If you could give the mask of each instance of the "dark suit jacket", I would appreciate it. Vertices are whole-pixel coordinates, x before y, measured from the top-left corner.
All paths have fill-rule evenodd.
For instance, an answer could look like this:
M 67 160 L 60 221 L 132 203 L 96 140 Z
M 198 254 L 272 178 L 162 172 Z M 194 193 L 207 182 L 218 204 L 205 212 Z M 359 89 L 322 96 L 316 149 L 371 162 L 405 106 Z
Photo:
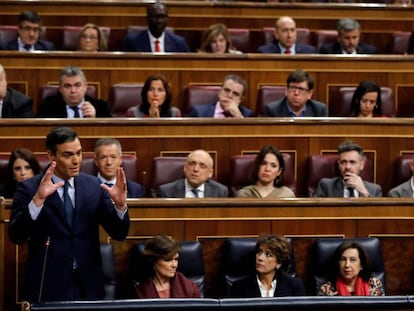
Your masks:
M 196 284 L 195 284 L 184 276 L 181 272 L 176 272 L 175 277 L 170 280 L 170 298 L 201 298 L 200 292 Z M 139 299 L 159 298 L 159 296 L 152 279 L 149 279 L 140 283 L 136 289 L 137 294 Z
M 256 275 L 254 275 L 235 282 L 234 283 L 230 290 L 231 297 L 238 298 L 253 298 L 257 297 L 260 298 L 261 296 L 260 290 L 257 282 Z M 274 293 L 274 297 L 295 296 L 305 296 L 305 290 L 302 282 L 300 279 L 289 276 L 285 276 L 278 279 L 276 284 L 276 288 Z
M 291 117 L 289 113 L 287 101 L 287 96 L 279 100 L 266 104 L 264 111 L 264 116 L 271 117 Z M 324 103 L 312 99 L 307 101 L 306 108 L 304 116 L 307 117 L 328 117 L 328 111 Z
M 100 186 L 100 181 L 97 177 L 81 173 L 74 179 L 75 193 L 75 203 L 72 228 L 66 221 L 63 203 L 57 191 L 47 198 L 37 220 L 32 220 L 29 211 L 28 206 L 36 192 L 44 172 L 19 184 L 14 196 L 8 233 L 12 242 L 19 244 L 28 243 L 29 249 L 25 272 L 24 294 L 23 298 L 31 302 L 38 302 L 43 265 L 45 261 L 46 241 L 50 236 L 45 271 L 42 301 L 72 300 L 73 259 L 76 258 L 81 284 L 88 300 L 102 299 L 104 295 L 104 287 L 99 235 L 100 224 L 110 236 L 117 240 L 122 240 L 127 236 L 129 228 L 129 218 L 128 213 L 120 219 L 107 193 Z
M 189 114 L 190 117 L 214 117 L 215 108 L 217 103 L 211 103 L 213 104 L 201 105 L 193 105 L 191 110 Z M 243 106 L 239 105 L 239 108 L 241 112 L 244 117 L 252 117 L 253 115 L 252 111 L 249 109 Z
M 259 47 L 257 51 L 260 53 L 273 53 L 280 54 L 281 50 L 279 46 L 277 41 L 274 42 L 274 43 L 263 45 Z M 314 54 L 318 53 L 318 51 L 314 46 L 303 44 L 296 44 L 295 47 L 295 53 L 298 54 Z
M 179 179 L 179 180 L 169 183 L 162 185 L 160 185 L 156 191 L 156 197 L 173 198 L 185 198 L 185 179 Z M 210 179 L 205 182 L 205 197 L 228 197 L 228 188 L 225 186 L 213 180 Z
M 339 42 L 335 42 L 335 43 L 326 44 L 321 47 L 319 51 L 320 54 L 343 54 L 342 49 L 342 48 Z M 371 45 L 360 42 L 357 48 L 357 54 L 376 54 L 377 52 L 375 47 Z
M 127 179 L 127 197 L 130 198 L 139 198 L 143 196 L 143 192 L 142 185 L 129 179 Z
M 152 52 L 150 41 L 147 30 L 141 32 L 128 35 L 124 40 L 122 44 L 121 50 L 128 52 Z M 182 37 L 166 31 L 165 33 L 164 40 L 165 40 L 164 45 L 165 52 L 190 52 L 187 44 L 184 38 Z
M 59 91 L 58 96 L 49 96 L 42 102 L 38 108 L 37 117 L 48 118 L 67 118 L 66 104 L 62 96 Z M 90 97 L 87 95 L 85 95 L 85 101 L 89 101 L 96 109 L 96 117 L 112 117 L 108 104 L 104 101 Z
M 6 96 L 3 100 L 2 113 L 2 118 L 29 118 L 33 117 L 33 110 L 32 112 L 33 101 L 31 98 L 20 92 L 11 88 L 7 88 Z
M 41 50 L 50 51 L 55 50 L 55 47 L 53 43 L 45 40 L 38 40 L 35 44 L 34 48 L 36 49 L 34 50 Z M 3 50 L 18 50 L 18 45 L 17 38 L 10 41 L 3 46 L 2 47 Z
M 318 184 L 317 189 L 315 195 L 317 197 L 344 197 L 344 185 L 341 177 L 336 177 L 334 178 L 322 178 Z M 364 184 L 369 193 L 369 197 L 382 197 L 382 191 L 381 186 L 376 184 L 365 181 L 363 181 Z
M 413 197 L 413 191 L 411 187 L 411 177 L 409 180 L 389 190 L 388 195 L 390 197 Z

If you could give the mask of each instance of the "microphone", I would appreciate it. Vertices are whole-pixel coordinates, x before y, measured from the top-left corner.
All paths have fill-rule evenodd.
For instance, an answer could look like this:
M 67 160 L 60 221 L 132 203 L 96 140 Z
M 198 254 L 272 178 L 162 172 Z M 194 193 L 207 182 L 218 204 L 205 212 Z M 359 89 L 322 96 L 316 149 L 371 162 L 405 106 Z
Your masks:
M 42 302 L 41 301 L 43 290 L 44 282 L 46 267 L 48 253 L 48 249 L 50 245 L 50 236 L 48 236 L 46 241 L 45 244 L 45 253 L 43 263 L 42 273 L 41 275 L 40 288 L 39 293 L 38 302 Z

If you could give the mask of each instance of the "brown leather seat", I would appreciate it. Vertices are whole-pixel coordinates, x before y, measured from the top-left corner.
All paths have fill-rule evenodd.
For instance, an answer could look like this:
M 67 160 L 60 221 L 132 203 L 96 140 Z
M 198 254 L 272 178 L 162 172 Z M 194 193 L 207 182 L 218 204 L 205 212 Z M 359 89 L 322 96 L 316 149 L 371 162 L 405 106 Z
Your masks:
M 336 42 L 337 40 L 337 31 L 335 30 L 320 30 L 313 32 L 313 37 L 312 41 L 313 41 L 315 47 L 319 50 L 323 45 Z
M 59 90 L 59 85 L 55 84 L 48 84 L 50 85 L 45 85 L 41 86 L 39 91 L 40 93 L 40 101 L 38 102 L 43 102 L 44 99 L 49 96 L 54 96 L 58 94 Z M 88 84 L 86 94 L 91 97 L 96 98 L 97 98 L 97 93 L 96 88 L 94 85 Z
M 79 36 L 80 31 L 82 30 L 83 26 L 63 26 L 62 31 L 63 31 L 62 42 L 62 50 L 77 50 L 78 48 Z M 110 27 L 99 27 L 99 28 L 103 33 L 105 37 L 107 44 L 109 43 L 110 39 L 110 34 L 111 30 Z
M 309 29 L 307 28 L 296 28 L 297 34 L 297 43 L 304 44 L 311 44 L 311 34 Z M 270 44 L 274 42 L 275 38 L 274 39 L 274 34 L 275 28 L 273 27 L 263 27 L 262 30 L 263 36 L 263 40 L 264 44 Z
M 115 84 L 110 87 L 109 103 L 110 107 L 113 117 L 123 117 L 127 116 L 127 112 L 130 107 L 138 106 L 142 104 L 141 91 L 143 87 L 143 84 Z
M 186 89 L 186 98 L 183 110 L 186 115 L 190 112 L 193 105 L 200 105 L 216 103 L 218 99 L 218 94 L 222 87 L 218 85 L 206 85 L 190 84 Z
M 280 99 L 284 97 L 285 95 L 286 88 L 285 86 L 275 85 L 263 85 L 258 89 L 257 94 L 256 111 L 256 115 L 259 116 L 263 115 L 264 111 L 264 107 L 269 103 Z
M 254 48 L 253 50 L 251 46 L 250 35 L 250 31 L 249 29 L 241 28 L 228 28 L 228 33 L 230 38 L 232 42 L 232 44 L 235 49 L 245 53 L 252 52 L 254 52 Z
M 412 174 L 409 163 L 413 160 L 414 160 L 414 154 L 410 153 L 411 154 L 404 154 L 396 158 L 394 168 L 394 175 L 392 187 L 398 186 L 399 185 L 407 181 L 411 178 Z
M 150 194 L 152 197 L 156 197 L 155 191 L 160 185 L 168 183 L 184 177 L 184 164 L 186 163 L 187 157 L 164 156 L 160 156 L 154 158 L 152 162 L 151 174 L 149 183 L 150 187 Z
M 313 197 L 316 191 L 320 179 L 325 178 L 332 178 L 336 177 L 340 175 L 337 163 L 338 156 L 337 153 L 326 153 L 321 155 L 313 155 L 309 156 L 308 161 L 308 170 L 307 183 L 306 183 L 308 195 L 309 197 Z M 370 182 L 374 182 L 374 171 L 373 158 L 365 156 L 365 164 L 364 168 L 361 172 L 362 179 Z
M 237 192 L 243 187 L 251 184 L 250 177 L 251 172 L 256 156 L 255 154 L 249 154 L 247 155 L 237 155 L 233 156 L 230 160 L 230 196 L 237 197 Z M 289 153 L 282 153 L 285 164 L 285 168 L 283 176 L 284 184 L 296 193 L 295 168 L 295 161 L 293 156 Z
M 339 97 L 335 100 L 330 101 L 329 108 L 329 112 L 330 116 L 341 117 L 349 117 L 351 114 L 351 103 L 352 97 L 357 87 L 339 87 Z M 392 117 L 396 116 L 394 99 L 392 89 L 388 87 L 381 87 L 381 91 L 382 113 L 387 116 Z

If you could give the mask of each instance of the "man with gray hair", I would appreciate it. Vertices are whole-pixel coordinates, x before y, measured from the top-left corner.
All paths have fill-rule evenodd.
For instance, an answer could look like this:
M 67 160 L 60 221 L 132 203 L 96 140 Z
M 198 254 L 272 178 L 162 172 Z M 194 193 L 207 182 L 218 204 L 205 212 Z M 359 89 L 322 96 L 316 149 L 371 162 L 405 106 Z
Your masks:
M 71 66 L 67 66 L 61 71 L 59 79 L 59 94 L 46 97 L 38 108 L 37 117 L 48 118 L 85 118 L 108 117 L 112 117 L 108 103 L 102 100 L 91 97 L 86 94 L 88 86 L 85 75 L 79 67 Z
M 337 38 L 337 42 L 323 45 L 320 49 L 320 54 L 376 54 L 377 52 L 375 47 L 366 43 L 360 42 L 361 32 L 361 28 L 359 23 L 355 20 L 347 18 L 343 18 L 338 21 L 337 26 L 337 30 L 338 34 Z

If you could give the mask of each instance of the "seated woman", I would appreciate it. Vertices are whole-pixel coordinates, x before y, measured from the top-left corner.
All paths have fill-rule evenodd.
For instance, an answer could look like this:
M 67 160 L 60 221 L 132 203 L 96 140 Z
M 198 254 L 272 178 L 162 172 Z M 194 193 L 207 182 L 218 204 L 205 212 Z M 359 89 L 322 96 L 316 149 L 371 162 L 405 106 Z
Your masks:
M 90 52 L 107 51 L 107 44 L 105 36 L 101 29 L 95 24 L 87 23 L 89 24 L 84 25 L 79 34 L 79 51 Z
M 127 117 L 148 117 L 152 118 L 169 117 L 181 117 L 181 113 L 179 109 L 171 105 L 172 97 L 172 90 L 167 80 L 164 76 L 156 74 L 149 77 L 145 82 L 141 92 L 142 104 L 138 106 L 130 107 L 127 111 Z
M 379 86 L 375 82 L 369 81 L 362 81 L 358 86 L 355 91 L 352 98 L 351 103 L 351 116 L 354 117 L 372 118 L 375 117 L 383 117 L 382 113 L 381 104 L 381 90 Z
M 380 296 L 384 295 L 384 289 L 381 281 L 371 276 L 371 268 L 369 259 L 365 251 L 358 243 L 351 241 L 345 241 L 338 246 L 333 256 L 334 264 L 336 264 L 335 279 L 322 284 L 317 295 L 324 296 Z
M 203 33 L 202 42 L 200 47 L 199 52 L 225 54 L 223 53 L 238 54 L 243 54 L 239 50 L 233 49 L 232 44 L 226 25 L 222 24 L 213 24 Z
M 283 186 L 283 181 L 284 161 L 283 156 L 277 148 L 271 145 L 267 145 L 262 148 L 255 159 L 251 177 L 252 185 L 247 186 L 238 191 L 237 197 L 269 198 L 288 197 L 296 197 L 292 190 L 285 186 Z
M 288 268 L 290 263 L 291 249 L 289 242 L 284 237 L 268 234 L 259 237 L 256 244 L 256 274 L 238 281 L 234 282 L 230 290 L 232 297 L 239 298 L 270 297 L 295 296 L 301 296 L 306 294 L 301 280 L 293 277 L 288 274 Z
M 176 271 L 178 265 L 179 253 L 179 244 L 175 241 L 167 236 L 163 235 L 156 235 L 153 238 L 146 242 L 144 252 L 146 258 L 152 269 L 150 269 L 151 274 L 149 278 L 143 282 L 140 283 L 136 289 L 138 297 L 142 299 L 147 298 L 200 298 L 200 291 L 196 285 L 182 274 Z
M 0 196 L 3 196 L 7 198 L 12 198 L 16 190 L 17 183 L 28 179 L 32 177 L 40 172 L 40 167 L 38 162 L 31 150 L 23 148 L 19 148 L 11 152 L 7 169 L 6 182 L 0 187 Z

